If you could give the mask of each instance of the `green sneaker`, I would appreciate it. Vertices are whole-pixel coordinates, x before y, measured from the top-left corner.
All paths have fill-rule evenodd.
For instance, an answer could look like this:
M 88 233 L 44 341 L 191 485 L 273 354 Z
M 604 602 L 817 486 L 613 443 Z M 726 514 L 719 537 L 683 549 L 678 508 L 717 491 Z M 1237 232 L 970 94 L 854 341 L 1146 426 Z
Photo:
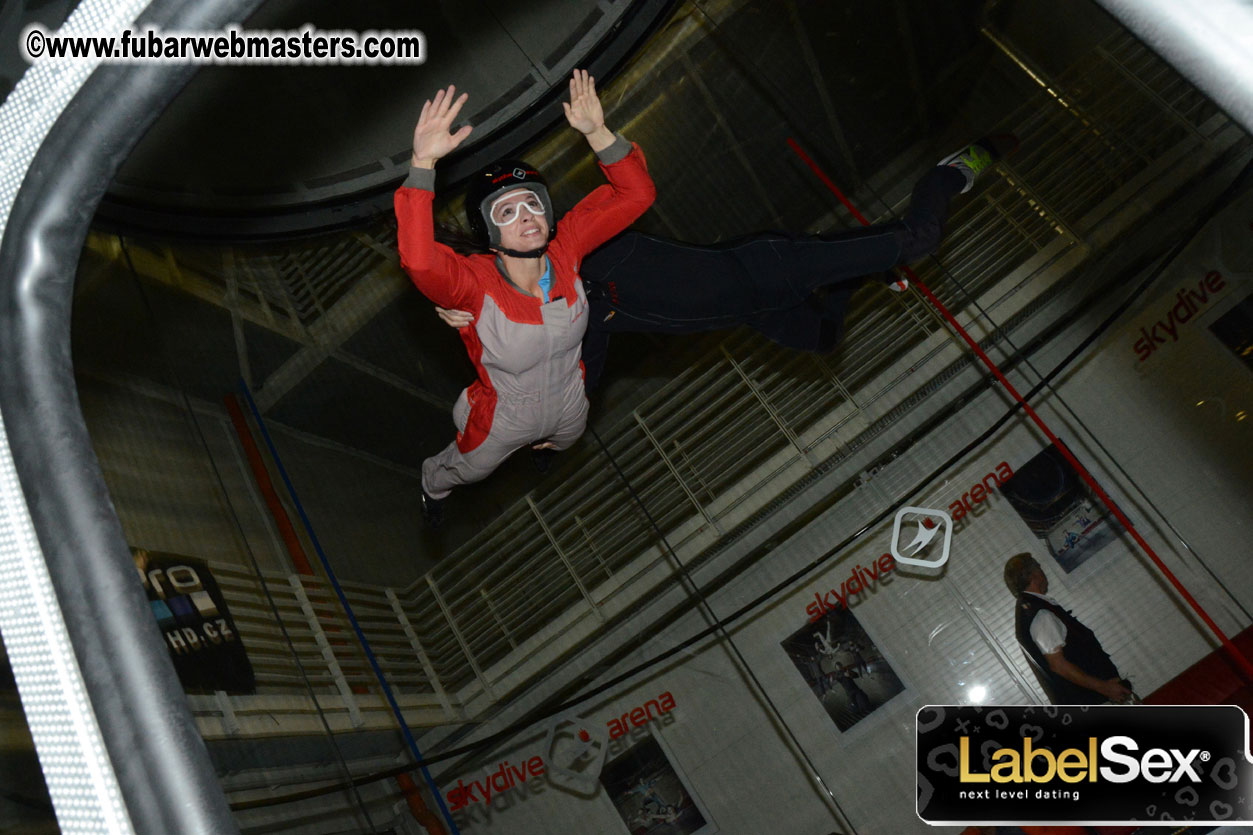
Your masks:
M 977 140 L 940 161 L 937 165 L 954 167 L 963 173 L 967 183 L 960 193 L 966 193 L 971 189 L 977 177 L 1001 159 L 1018 148 L 1018 138 L 1011 134 L 998 134 Z

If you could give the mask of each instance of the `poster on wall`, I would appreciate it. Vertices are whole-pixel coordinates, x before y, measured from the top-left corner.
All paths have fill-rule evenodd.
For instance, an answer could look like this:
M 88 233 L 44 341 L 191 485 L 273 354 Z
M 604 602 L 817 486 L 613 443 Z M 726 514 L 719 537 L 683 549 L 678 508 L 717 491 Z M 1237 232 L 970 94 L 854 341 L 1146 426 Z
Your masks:
M 884 655 L 848 609 L 839 607 L 832 609 L 782 641 L 781 645 L 839 730 L 844 732 L 868 717 L 877 709 L 906 689 Z
M 1253 294 L 1240 301 L 1210 325 L 1209 330 L 1240 360 L 1251 370 L 1253 370 Z
M 657 739 L 648 734 L 605 765 L 599 778 L 628 831 L 633 835 L 713 835 L 717 830 L 698 806 L 694 797 L 666 755 Z
M 1095 498 L 1055 445 L 1051 444 L 1016 470 L 1011 478 L 1001 484 L 1001 492 L 1035 536 L 1039 538 L 1064 572 L 1070 573 L 1118 537 L 1121 527 L 1103 504 Z
M 235 694 L 256 693 L 255 677 L 243 645 L 222 593 L 206 561 L 176 554 L 132 548 L 132 554 L 151 607 L 182 685 L 187 692 L 205 692 L 222 691 Z

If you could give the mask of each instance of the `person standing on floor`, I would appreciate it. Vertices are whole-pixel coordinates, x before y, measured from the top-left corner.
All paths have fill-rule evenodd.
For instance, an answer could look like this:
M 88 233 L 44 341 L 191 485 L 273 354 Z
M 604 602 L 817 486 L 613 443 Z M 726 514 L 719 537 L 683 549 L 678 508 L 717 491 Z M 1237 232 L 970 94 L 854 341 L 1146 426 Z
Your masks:
M 1138 701 L 1129 682 L 1123 678 L 1091 629 L 1082 624 L 1071 612 L 1046 595 L 1049 586 L 1047 577 L 1030 553 L 1020 553 L 1008 558 L 1004 568 L 1004 580 L 1011 593 L 1016 597 L 1015 618 L 1016 636 L 1037 677 L 1053 704 L 1099 704 L 1107 702 L 1126 704 Z

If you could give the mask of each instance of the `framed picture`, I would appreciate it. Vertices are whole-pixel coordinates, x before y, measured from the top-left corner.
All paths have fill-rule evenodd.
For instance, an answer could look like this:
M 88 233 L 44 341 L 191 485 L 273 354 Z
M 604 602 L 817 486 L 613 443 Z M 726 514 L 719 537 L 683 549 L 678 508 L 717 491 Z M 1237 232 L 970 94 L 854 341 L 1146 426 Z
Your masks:
M 905 690 L 905 686 L 882 652 L 850 611 L 844 608 L 835 608 L 805 626 L 784 640 L 781 645 L 839 730 L 846 731 L 865 719 L 880 707 Z
M 646 728 L 640 728 L 630 736 L 639 736 L 625 750 L 606 763 L 599 779 L 630 835 L 714 835 L 717 830 L 680 773 L 670 760 L 660 740 Z
M 1121 527 L 1106 508 L 1092 494 L 1055 445 L 1051 444 L 1014 472 L 1013 476 L 1001 484 L 1000 490 L 1030 530 L 1040 539 L 1062 570 L 1069 574 L 1118 537 Z
M 1251 370 L 1253 370 L 1253 295 L 1248 295 L 1210 324 L 1209 329 L 1231 352 Z

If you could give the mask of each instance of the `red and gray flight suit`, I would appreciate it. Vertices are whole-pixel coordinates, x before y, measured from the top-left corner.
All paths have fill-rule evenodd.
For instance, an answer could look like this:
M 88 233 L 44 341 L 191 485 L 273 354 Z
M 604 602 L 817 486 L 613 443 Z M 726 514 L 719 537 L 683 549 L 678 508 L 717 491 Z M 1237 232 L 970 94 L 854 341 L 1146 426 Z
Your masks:
M 580 345 L 587 327 L 589 305 L 577 271 L 584 256 L 627 227 L 652 204 L 656 192 L 639 148 L 619 137 L 615 143 L 597 154 L 608 184 L 598 187 L 560 220 L 546 254 L 551 265 L 552 281 L 549 303 L 521 291 L 502 274 L 492 253 L 463 256 L 434 241 L 432 214 L 434 171 L 415 167 L 395 195 L 401 265 L 424 295 L 441 307 L 471 311 L 475 322 L 459 331 L 477 372 L 477 380 L 462 392 L 453 410 L 457 439 L 437 455 L 423 462 L 422 487 L 432 499 L 443 499 L 454 486 L 482 480 L 519 447 L 548 439 L 560 450 L 571 446 L 585 430 L 588 408 L 584 387 Z

